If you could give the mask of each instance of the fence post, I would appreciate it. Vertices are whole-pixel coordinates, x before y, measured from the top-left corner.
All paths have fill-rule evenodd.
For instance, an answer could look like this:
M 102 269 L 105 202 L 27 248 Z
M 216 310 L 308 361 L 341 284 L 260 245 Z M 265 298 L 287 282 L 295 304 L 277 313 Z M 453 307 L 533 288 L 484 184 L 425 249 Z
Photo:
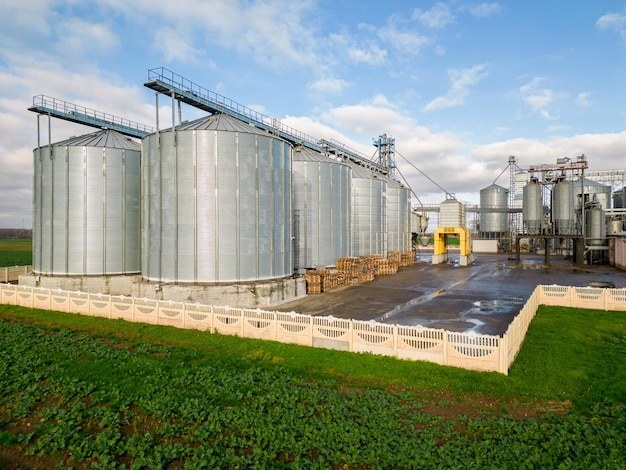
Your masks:
M 354 330 L 353 321 L 351 318 L 349 321 L 348 331 L 349 341 L 349 351 L 352 352 L 353 352 L 353 340 Z
M 393 328 L 393 353 L 394 357 L 398 358 L 398 325 L 394 323 Z
M 499 343 L 500 351 L 499 357 L 500 363 L 499 368 L 499 372 L 508 375 L 508 356 L 509 336 L 507 332 L 500 338 Z
M 276 311 L 273 312 L 273 316 L 274 324 L 273 323 L 274 330 L 274 340 L 277 341 L 278 341 L 278 312 Z
M 448 333 L 447 331 L 443 331 L 443 365 L 448 365 Z

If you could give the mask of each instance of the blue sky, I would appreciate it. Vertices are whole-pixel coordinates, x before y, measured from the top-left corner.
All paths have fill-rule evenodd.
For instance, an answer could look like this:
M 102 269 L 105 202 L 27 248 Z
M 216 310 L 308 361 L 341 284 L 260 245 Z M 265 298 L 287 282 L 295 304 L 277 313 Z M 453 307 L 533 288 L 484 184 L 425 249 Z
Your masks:
M 626 168 L 626 0 L 427 1 L 225 0 L 3 0 L 0 11 L 0 227 L 31 227 L 32 183 L 32 150 L 37 144 L 37 116 L 27 110 L 34 95 L 44 94 L 149 125 L 155 125 L 154 93 L 143 86 L 149 69 L 163 66 L 199 84 L 315 137 L 337 140 L 373 156 L 372 139 L 385 132 L 396 139 L 397 166 L 422 202 L 442 202 L 446 195 L 406 162 L 402 156 L 462 201 L 478 202 L 479 190 L 490 185 L 506 166 L 510 154 L 522 165 L 556 162 L 556 158 L 586 154 L 591 170 Z M 89 128 L 53 120 L 52 142 L 91 132 Z M 201 116 L 196 109 L 184 107 L 183 119 Z M 160 100 L 164 117 L 169 115 L 167 100 Z M 497 183 L 508 187 L 506 174 Z M 47 123 L 41 134 L 47 142 Z

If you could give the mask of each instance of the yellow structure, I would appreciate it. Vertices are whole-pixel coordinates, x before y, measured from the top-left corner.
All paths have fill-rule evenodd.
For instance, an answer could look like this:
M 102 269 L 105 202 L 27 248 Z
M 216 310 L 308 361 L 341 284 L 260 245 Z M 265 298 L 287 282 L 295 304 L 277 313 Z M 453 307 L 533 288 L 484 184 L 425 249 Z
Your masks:
M 432 260 L 432 264 L 440 264 L 448 261 L 447 242 L 448 235 L 459 235 L 460 260 L 460 266 L 466 266 L 473 263 L 473 256 L 471 252 L 471 241 L 469 229 L 464 227 L 440 227 L 435 230 L 434 237 L 434 251 Z

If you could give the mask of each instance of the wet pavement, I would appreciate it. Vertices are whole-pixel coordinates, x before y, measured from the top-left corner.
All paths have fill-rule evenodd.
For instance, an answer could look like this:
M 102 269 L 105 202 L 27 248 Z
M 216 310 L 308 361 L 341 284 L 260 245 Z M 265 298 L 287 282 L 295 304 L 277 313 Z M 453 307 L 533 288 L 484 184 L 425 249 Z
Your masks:
M 415 266 L 400 268 L 397 274 L 377 277 L 374 281 L 355 286 L 343 287 L 323 294 L 311 294 L 304 298 L 283 304 L 274 309 L 281 311 L 293 311 L 304 314 L 330 316 L 360 320 L 374 320 L 384 323 L 404 325 L 421 325 L 432 328 L 442 328 L 450 331 L 502 335 L 538 284 L 582 287 L 594 283 L 613 283 L 617 288 L 626 287 L 626 272 L 607 265 L 574 266 L 570 259 L 552 255 L 550 267 L 543 264 L 543 255 L 523 255 L 519 266 L 506 254 L 489 255 L 476 253 L 473 266 L 460 267 L 452 252 L 449 263 L 437 265 L 431 265 L 431 253 L 422 251 Z

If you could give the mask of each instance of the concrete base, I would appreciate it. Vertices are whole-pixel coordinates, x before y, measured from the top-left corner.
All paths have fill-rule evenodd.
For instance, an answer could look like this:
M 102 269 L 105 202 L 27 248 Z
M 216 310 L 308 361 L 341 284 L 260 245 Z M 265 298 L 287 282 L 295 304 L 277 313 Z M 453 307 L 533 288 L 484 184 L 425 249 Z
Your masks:
M 447 253 L 443 253 L 441 254 L 433 255 L 432 260 L 432 264 L 439 264 L 446 263 L 448 260 L 448 255 Z
M 304 277 L 265 281 L 256 283 L 224 285 L 196 285 L 156 283 L 144 281 L 140 275 L 75 277 L 40 276 L 32 273 L 20 276 L 18 284 L 33 287 L 38 287 L 114 295 L 122 295 L 132 297 L 174 301 L 246 308 L 267 308 L 301 298 L 306 296 L 306 281 Z
M 472 264 L 473 264 L 474 259 L 472 254 L 468 254 L 470 255 L 461 255 L 460 258 L 460 263 L 459 261 L 460 266 L 468 266 Z

